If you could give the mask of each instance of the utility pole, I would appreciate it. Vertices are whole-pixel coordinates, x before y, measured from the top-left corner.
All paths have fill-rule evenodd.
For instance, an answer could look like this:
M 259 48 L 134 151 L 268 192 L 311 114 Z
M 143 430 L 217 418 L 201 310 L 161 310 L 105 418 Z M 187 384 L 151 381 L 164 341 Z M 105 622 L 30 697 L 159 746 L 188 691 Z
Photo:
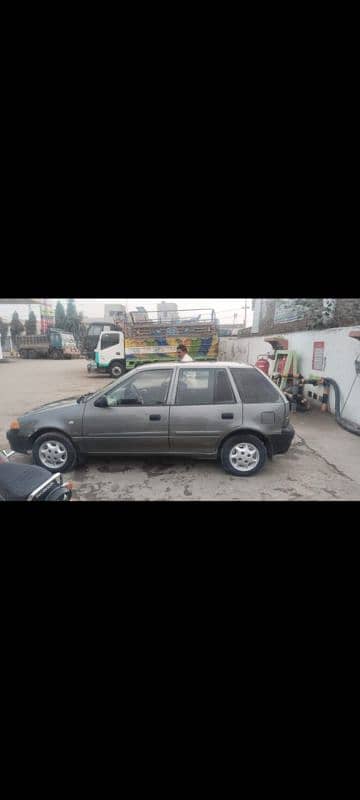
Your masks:
M 247 310 L 251 308 L 251 307 L 252 306 L 247 304 L 247 299 L 245 299 L 245 304 L 242 308 L 241 306 L 241 310 L 245 310 L 244 328 L 246 329 L 247 325 Z

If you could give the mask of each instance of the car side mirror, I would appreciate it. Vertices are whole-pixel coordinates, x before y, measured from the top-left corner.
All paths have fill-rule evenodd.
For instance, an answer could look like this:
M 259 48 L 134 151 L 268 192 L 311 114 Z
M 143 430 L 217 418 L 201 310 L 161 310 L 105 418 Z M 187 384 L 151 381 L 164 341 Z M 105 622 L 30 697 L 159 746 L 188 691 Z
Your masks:
M 94 402 L 94 406 L 102 408 L 108 407 L 108 402 L 106 396 L 102 395 Z

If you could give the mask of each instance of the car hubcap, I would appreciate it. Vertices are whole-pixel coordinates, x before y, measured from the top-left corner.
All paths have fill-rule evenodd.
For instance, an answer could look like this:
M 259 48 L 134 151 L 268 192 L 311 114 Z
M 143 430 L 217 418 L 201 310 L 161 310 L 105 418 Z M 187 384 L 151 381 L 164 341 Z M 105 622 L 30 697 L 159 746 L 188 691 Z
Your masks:
M 66 447 L 61 443 L 55 440 L 47 441 L 42 444 L 39 450 L 39 456 L 40 460 L 45 467 L 62 467 L 67 462 L 68 454 Z
M 230 462 L 233 468 L 240 472 L 247 472 L 254 469 L 258 465 L 260 458 L 259 450 L 253 445 L 249 443 L 240 443 L 233 447 L 230 453 Z
M 113 376 L 117 377 L 121 376 L 122 372 L 121 367 L 114 367 L 112 371 Z

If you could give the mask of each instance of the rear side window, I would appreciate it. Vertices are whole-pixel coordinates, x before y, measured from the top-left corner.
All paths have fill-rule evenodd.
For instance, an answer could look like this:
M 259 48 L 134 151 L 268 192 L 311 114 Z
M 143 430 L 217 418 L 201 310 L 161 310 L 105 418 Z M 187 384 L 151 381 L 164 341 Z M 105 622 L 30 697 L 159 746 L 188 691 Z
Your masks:
M 231 372 L 240 395 L 243 402 L 248 404 L 263 403 L 277 403 L 282 401 L 281 396 L 277 390 L 267 378 L 255 369 L 247 368 L 233 368 Z

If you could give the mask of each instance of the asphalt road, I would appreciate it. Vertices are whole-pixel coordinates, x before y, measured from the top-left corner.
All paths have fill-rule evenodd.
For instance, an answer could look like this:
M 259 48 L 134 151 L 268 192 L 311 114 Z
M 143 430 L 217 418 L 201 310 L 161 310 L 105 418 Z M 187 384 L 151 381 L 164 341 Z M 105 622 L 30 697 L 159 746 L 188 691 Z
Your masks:
M 360 500 L 360 438 L 346 432 L 339 427 L 332 416 L 314 410 L 306 415 L 294 414 L 292 420 L 297 434 L 288 453 L 274 458 L 258 475 L 246 478 L 239 478 L 226 474 L 219 463 L 162 457 L 142 459 L 120 457 L 102 458 L 90 457 L 85 465 L 67 475 L 75 481 L 74 500 L 135 500 L 142 501 L 165 500 L 254 500 L 258 501 L 303 500 Z M 12 419 L 45 402 L 97 390 L 112 381 L 109 377 L 87 374 L 85 360 L 63 361 L 34 360 L 30 361 L 20 360 L 0 365 L 0 448 L 8 448 L 6 432 Z M 31 464 L 31 457 L 18 455 L 13 460 Z

